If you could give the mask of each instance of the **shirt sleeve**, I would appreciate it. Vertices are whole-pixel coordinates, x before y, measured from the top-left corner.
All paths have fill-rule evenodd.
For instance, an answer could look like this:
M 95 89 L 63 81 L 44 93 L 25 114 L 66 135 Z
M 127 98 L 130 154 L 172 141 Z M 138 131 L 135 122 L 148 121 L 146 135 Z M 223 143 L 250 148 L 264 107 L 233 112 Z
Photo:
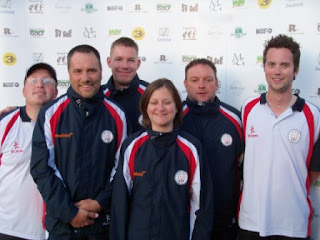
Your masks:
M 207 160 L 205 156 L 202 152 L 201 144 L 198 148 L 199 157 L 200 179 L 199 178 L 201 188 L 200 189 L 200 208 L 196 212 L 196 218 L 193 230 L 191 234 L 190 239 L 195 240 L 202 240 L 211 239 L 211 235 L 213 223 L 213 190 L 212 181 L 210 173 L 210 169 L 207 164 Z M 192 188 L 191 191 L 195 191 Z
M 126 182 L 129 181 L 131 182 L 130 174 L 128 166 L 125 166 L 124 159 L 123 149 L 122 149 L 119 162 L 113 182 L 112 198 L 111 213 L 110 239 L 111 240 L 127 240 L 129 207 L 129 193 L 130 189 Z M 127 181 L 124 180 L 126 175 Z
M 61 177 L 56 168 L 52 163 L 54 163 L 54 156 L 53 145 L 50 149 L 47 145 L 46 139 L 44 131 L 45 119 L 45 111 L 40 111 L 35 127 L 33 134 L 32 143 L 32 151 L 30 167 L 30 171 L 33 178 L 45 202 L 47 214 L 63 222 L 68 223 L 76 216 L 78 209 L 71 200 L 66 188 Z

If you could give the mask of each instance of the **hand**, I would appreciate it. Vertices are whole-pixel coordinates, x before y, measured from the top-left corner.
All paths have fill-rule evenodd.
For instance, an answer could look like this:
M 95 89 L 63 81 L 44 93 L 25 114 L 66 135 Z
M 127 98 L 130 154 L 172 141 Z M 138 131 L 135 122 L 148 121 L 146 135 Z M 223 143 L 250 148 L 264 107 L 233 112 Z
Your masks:
M 96 200 L 90 199 L 85 199 L 75 203 L 75 206 L 79 208 L 80 209 L 82 209 L 88 211 L 97 213 L 102 210 L 102 209 L 100 205 Z
M 99 215 L 97 213 L 88 211 L 81 209 L 80 208 L 76 216 L 71 220 L 70 224 L 74 227 L 83 227 L 94 224 L 94 219 L 99 217 Z
M 18 107 L 12 106 L 10 106 L 0 111 L 0 116 L 8 112 L 17 108 Z

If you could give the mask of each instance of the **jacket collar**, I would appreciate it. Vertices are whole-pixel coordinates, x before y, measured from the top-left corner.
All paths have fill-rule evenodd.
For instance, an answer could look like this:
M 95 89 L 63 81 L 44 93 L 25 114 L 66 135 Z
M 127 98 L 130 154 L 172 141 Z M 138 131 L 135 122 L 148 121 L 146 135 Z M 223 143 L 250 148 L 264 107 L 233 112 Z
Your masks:
M 126 94 L 133 91 L 136 91 L 137 87 L 138 88 L 140 80 L 137 73 L 131 82 L 129 87 L 125 89 L 121 89 L 119 90 L 115 89 L 114 85 L 114 81 L 113 76 L 110 77 L 107 83 L 107 87 L 113 95 L 120 94 Z
M 198 114 L 214 114 L 219 111 L 220 103 L 220 101 L 218 97 L 216 95 L 215 98 L 213 102 L 209 101 L 210 102 L 201 102 L 201 103 L 190 100 L 187 96 L 187 98 L 185 102 L 187 104 L 191 111 L 193 111 Z

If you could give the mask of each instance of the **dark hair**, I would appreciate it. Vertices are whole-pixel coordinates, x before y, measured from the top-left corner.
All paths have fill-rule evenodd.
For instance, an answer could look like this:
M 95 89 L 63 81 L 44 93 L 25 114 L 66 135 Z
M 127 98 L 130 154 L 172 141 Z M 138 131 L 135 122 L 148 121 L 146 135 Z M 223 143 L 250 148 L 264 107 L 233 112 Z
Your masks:
M 24 83 L 28 77 L 37 70 L 42 69 L 47 70 L 49 74 L 56 82 L 57 84 L 57 77 L 55 69 L 50 65 L 46 63 L 39 63 L 32 65 L 26 72 L 25 78 L 24 79 Z
M 135 49 L 136 49 L 137 55 L 139 50 L 137 43 L 133 40 L 131 38 L 125 37 L 120 37 L 120 38 L 114 41 L 111 46 L 110 51 L 110 57 L 111 55 L 113 50 L 116 46 L 120 46 L 131 47 Z
M 266 57 L 267 53 L 270 48 L 286 48 L 290 50 L 293 55 L 294 66 L 294 70 L 295 72 L 298 70 L 300 61 L 300 45 L 296 42 L 292 39 L 294 38 L 281 34 L 271 38 L 270 40 L 265 43 L 264 48 L 265 46 L 263 53 L 263 66 L 265 66 L 266 61 Z
M 190 68 L 194 66 L 199 64 L 206 65 L 210 66 L 214 72 L 216 80 L 217 78 L 218 80 L 217 75 L 217 70 L 215 65 L 214 64 L 214 63 L 207 59 L 203 58 L 197 58 L 199 59 L 195 59 L 188 63 L 185 68 L 185 80 L 187 80 L 187 73 Z
M 173 124 L 174 124 L 174 127 L 181 125 L 183 113 L 182 106 L 182 102 L 179 93 L 172 82 L 172 81 L 169 80 L 165 78 L 161 78 L 156 80 L 149 84 L 141 98 L 140 103 L 140 110 L 142 114 L 143 120 L 142 118 L 142 123 L 144 127 L 151 127 L 151 122 L 148 116 L 147 112 L 147 108 L 151 97 L 154 91 L 162 87 L 163 87 L 167 88 L 172 95 L 174 101 L 176 106 L 177 112 L 175 116 Z
M 70 63 L 71 59 L 75 52 L 86 53 L 95 53 L 93 54 L 97 57 L 99 64 L 101 70 L 102 68 L 101 62 L 100 58 L 100 55 L 98 51 L 98 50 L 93 47 L 89 45 L 85 45 L 79 45 L 75 47 L 70 50 L 67 56 L 67 63 L 68 71 L 70 68 Z

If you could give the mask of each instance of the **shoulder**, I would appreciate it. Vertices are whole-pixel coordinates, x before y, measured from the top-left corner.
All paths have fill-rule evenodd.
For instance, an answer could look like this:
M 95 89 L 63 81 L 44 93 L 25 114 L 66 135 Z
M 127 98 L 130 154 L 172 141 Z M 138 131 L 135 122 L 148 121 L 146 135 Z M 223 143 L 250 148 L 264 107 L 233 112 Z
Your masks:
M 178 137 L 178 139 L 182 140 L 183 139 L 187 142 L 191 143 L 193 145 L 197 148 L 199 148 L 201 145 L 200 141 L 198 139 L 187 132 L 183 130 L 179 130 Z
M 19 110 L 23 107 L 19 107 L 17 108 L 16 108 L 7 112 L 2 114 L 0 117 L 0 121 L 7 119 L 11 119 L 13 116 L 19 112 L 21 111 Z
M 140 141 L 140 142 L 143 141 L 143 142 L 149 138 L 147 133 L 146 130 L 141 130 L 131 134 L 124 140 L 122 148 L 123 147 L 125 149 L 130 145 L 134 144 Z
M 242 109 L 248 105 L 251 104 L 253 104 L 260 101 L 261 97 L 260 95 L 255 95 L 257 96 L 254 96 L 247 98 L 244 102 L 242 106 Z
M 312 103 L 306 100 L 305 99 L 305 103 L 315 115 L 316 113 L 318 117 L 319 115 L 319 108 L 315 105 Z
M 50 101 L 43 106 L 42 107 L 39 113 L 39 114 L 43 114 L 48 111 L 54 111 L 60 107 L 62 107 L 68 105 L 69 101 L 69 97 L 68 99 L 67 94 L 63 94 L 57 98 L 51 101 Z
M 145 81 L 140 79 L 139 82 L 140 85 L 147 87 L 149 84 L 149 82 Z
M 220 107 L 237 115 L 240 116 L 240 111 L 234 107 L 221 101 L 220 103 Z

